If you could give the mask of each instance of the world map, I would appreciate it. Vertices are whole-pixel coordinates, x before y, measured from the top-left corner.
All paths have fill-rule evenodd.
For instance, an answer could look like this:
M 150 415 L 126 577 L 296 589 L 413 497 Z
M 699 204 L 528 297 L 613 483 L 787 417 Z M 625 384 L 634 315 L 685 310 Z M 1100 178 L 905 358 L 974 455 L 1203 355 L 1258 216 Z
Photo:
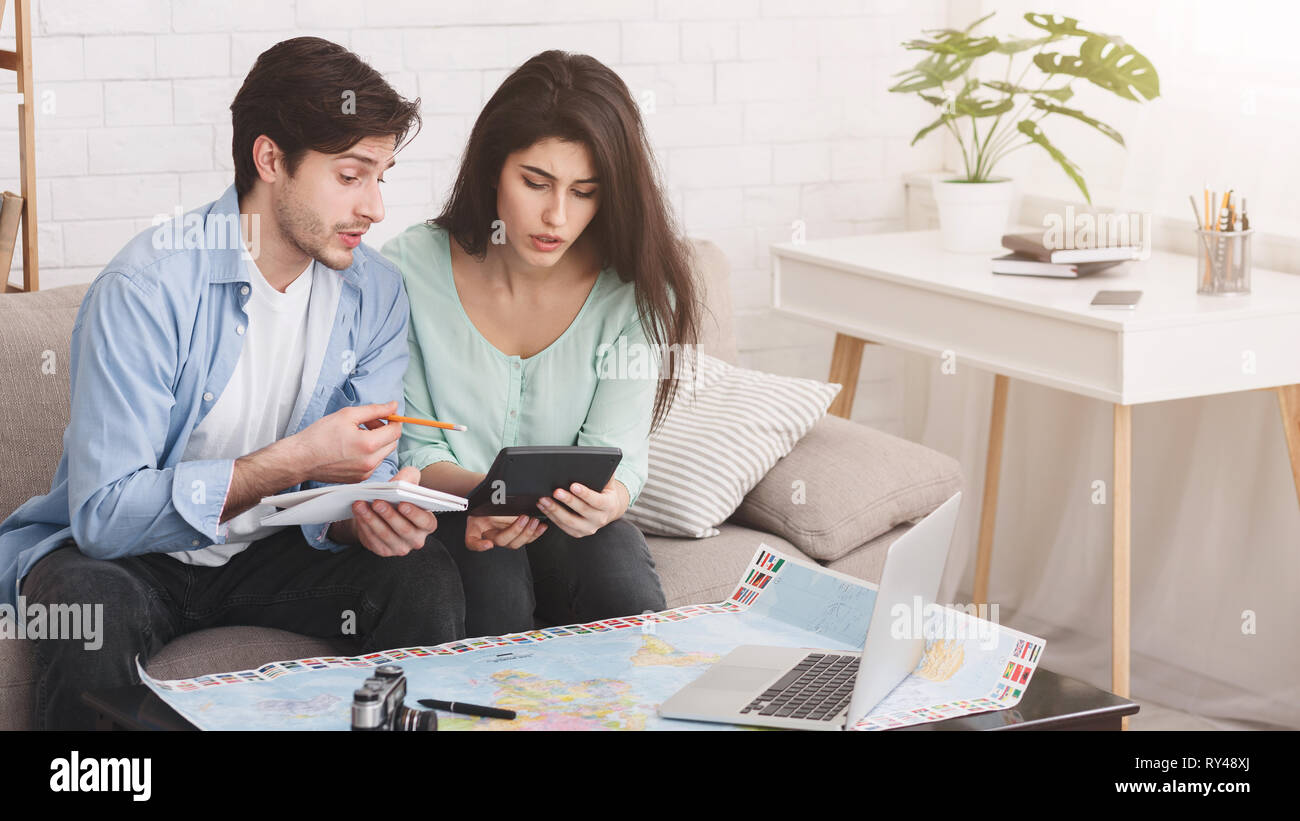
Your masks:
M 862 648 L 876 595 L 875 585 L 759 547 L 730 600 L 642 615 L 451 643 L 433 648 L 405 648 L 353 658 L 303 659 L 265 665 L 257 670 L 162 682 L 141 673 L 142 679 L 179 713 L 203 730 L 348 730 L 351 725 L 351 696 L 378 664 L 399 664 L 406 675 L 408 707 L 422 697 L 492 706 L 517 712 L 514 721 L 439 712 L 439 730 L 711 730 L 744 729 L 735 725 L 666 719 L 658 715 L 658 706 L 739 645 L 749 644 L 851 651 Z M 940 637 L 929 641 L 919 667 L 858 726 L 877 729 L 1010 706 L 1020 700 L 1009 688 L 997 698 L 1003 673 L 1027 679 L 1007 661 L 1037 639 L 993 624 L 980 634 L 971 622 L 967 638 Z

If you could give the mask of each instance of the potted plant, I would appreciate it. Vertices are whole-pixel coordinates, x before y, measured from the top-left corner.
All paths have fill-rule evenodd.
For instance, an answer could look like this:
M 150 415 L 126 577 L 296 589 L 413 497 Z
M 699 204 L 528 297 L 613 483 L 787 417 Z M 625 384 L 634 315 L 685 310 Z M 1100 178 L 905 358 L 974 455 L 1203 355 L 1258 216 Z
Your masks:
M 1064 104 L 1073 96 L 1072 84 L 1079 78 L 1136 103 L 1159 96 L 1158 75 L 1148 59 L 1119 37 L 1084 30 L 1074 18 L 1037 13 L 1024 14 L 1024 19 L 1045 34 L 1028 38 L 1000 38 L 972 34 L 975 28 L 993 16 L 992 12 L 963 29 L 925 30 L 930 38 L 903 42 L 904 48 L 928 52 L 913 68 L 894 75 L 903 78 L 889 91 L 914 94 L 937 109 L 939 117 L 916 133 L 911 145 L 941 128 L 954 136 L 962 153 L 964 176 L 934 181 L 934 193 L 939 211 L 942 247 L 950 251 L 986 253 L 997 250 L 1009 220 L 1012 197 L 1012 181 L 992 175 L 998 163 L 1011 152 L 1030 145 L 1041 146 L 1074 182 L 1090 204 L 1091 198 L 1079 168 L 1049 141 L 1039 122 L 1054 114 L 1081 121 L 1123 146 L 1123 138 L 1114 128 Z M 978 59 L 994 54 L 1007 57 L 1002 80 L 981 79 L 975 71 Z M 1050 43 L 1077 41 L 1077 55 L 1045 50 Z M 1012 82 L 1017 55 L 1033 50 L 1034 54 Z M 1026 76 L 1032 67 L 1039 71 L 1026 84 Z

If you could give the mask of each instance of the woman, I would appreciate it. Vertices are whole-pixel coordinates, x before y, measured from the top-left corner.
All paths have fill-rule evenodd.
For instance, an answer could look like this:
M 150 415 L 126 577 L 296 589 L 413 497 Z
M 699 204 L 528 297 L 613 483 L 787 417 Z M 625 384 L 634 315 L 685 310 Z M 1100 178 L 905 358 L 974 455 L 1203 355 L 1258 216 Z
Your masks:
M 499 448 L 516 445 L 583 445 L 619 447 L 624 457 L 605 488 L 561 487 L 539 504 L 550 524 L 533 517 L 440 516 L 436 535 L 457 561 L 466 595 L 466 629 L 472 637 L 533 629 L 535 620 L 562 625 L 666 608 L 663 593 L 642 533 L 621 518 L 646 481 L 649 430 L 663 417 L 674 393 L 678 357 L 658 358 L 657 376 L 622 366 L 653 351 L 693 350 L 698 330 L 697 302 L 685 244 L 673 229 L 636 106 L 621 78 L 592 57 L 549 50 L 532 58 L 507 78 L 486 105 L 473 128 L 451 196 L 440 217 L 406 230 L 382 249 L 401 268 L 411 302 L 410 363 L 405 382 L 406 412 L 413 416 L 464 423 L 467 433 L 407 425 L 399 449 L 399 462 L 420 468 L 422 485 L 465 496 L 483 478 Z

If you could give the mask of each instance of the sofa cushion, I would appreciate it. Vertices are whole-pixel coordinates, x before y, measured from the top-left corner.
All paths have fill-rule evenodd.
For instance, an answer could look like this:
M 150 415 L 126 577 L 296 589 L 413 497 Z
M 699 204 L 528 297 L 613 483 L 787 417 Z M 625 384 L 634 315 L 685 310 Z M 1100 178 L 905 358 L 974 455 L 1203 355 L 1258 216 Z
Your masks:
M 808 379 L 799 379 L 734 367 L 711 356 L 700 355 L 694 379 L 683 382 L 661 426 L 650 434 L 648 478 L 635 504 L 627 512 L 626 517 L 645 532 L 668 536 L 705 537 L 717 534 L 717 526 L 731 516 L 746 495 L 766 474 L 822 417 L 841 386 Z
M 900 524 L 926 516 L 962 487 L 960 465 L 955 459 L 923 446 L 832 415 L 822 418 L 786 457 L 773 467 L 743 501 L 733 517 L 739 523 L 780 534 L 806 554 L 820 561 L 834 561 Z
M 208 674 L 253 669 L 270 662 L 324 656 L 352 656 L 360 653 L 360 643 L 355 640 L 314 638 L 278 629 L 245 626 L 206 629 L 182 635 L 171 641 L 147 663 L 146 668 L 151 677 L 168 680 L 191 678 Z
M 878 584 L 883 573 L 884 566 L 889 547 L 915 525 L 909 522 L 900 525 L 882 534 L 826 565 L 827 568 Z
M 33 496 L 48 493 L 62 453 L 62 440 L 70 415 L 69 382 L 69 349 L 72 328 L 86 285 L 77 285 L 30 293 L 0 295 L 0 417 L 9 425 L 21 424 L 22 436 L 6 437 L 4 470 L 0 472 L 0 521 Z
M 730 597 L 758 547 L 762 544 L 795 558 L 809 559 L 794 546 L 782 538 L 728 522 L 721 525 L 719 535 L 703 539 L 647 536 L 646 540 L 662 582 L 668 609 L 694 604 L 720 602 Z

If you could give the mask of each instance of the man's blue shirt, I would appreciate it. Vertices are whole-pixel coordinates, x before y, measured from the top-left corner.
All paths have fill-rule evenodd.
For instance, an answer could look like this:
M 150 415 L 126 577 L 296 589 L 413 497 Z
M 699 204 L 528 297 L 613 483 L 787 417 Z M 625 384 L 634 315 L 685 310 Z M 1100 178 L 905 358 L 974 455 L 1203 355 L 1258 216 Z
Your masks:
M 236 329 L 246 324 L 250 279 L 238 228 L 238 201 L 233 184 L 219 199 L 173 221 L 150 229 L 133 238 L 92 282 L 80 306 L 71 335 L 70 364 L 71 417 L 63 439 L 63 453 L 49 493 L 29 500 L 0 525 L 0 604 L 15 604 L 22 579 L 43 556 L 72 539 L 85 555 L 105 560 L 138 554 L 187 550 L 226 542 L 227 525 L 219 522 L 233 474 L 234 459 L 180 461 L 190 435 L 219 399 L 239 359 L 244 338 Z M 334 273 L 344 280 L 316 387 L 299 418 L 290 419 L 286 437 L 342 407 L 398 400 L 401 414 L 402 382 L 408 363 L 407 330 L 409 307 L 399 271 L 380 254 L 361 244 L 353 252 L 353 266 Z M 329 523 L 301 526 L 308 543 L 322 549 L 342 549 L 325 536 Z M 390 480 L 398 468 L 392 454 L 372 474 L 371 481 Z

